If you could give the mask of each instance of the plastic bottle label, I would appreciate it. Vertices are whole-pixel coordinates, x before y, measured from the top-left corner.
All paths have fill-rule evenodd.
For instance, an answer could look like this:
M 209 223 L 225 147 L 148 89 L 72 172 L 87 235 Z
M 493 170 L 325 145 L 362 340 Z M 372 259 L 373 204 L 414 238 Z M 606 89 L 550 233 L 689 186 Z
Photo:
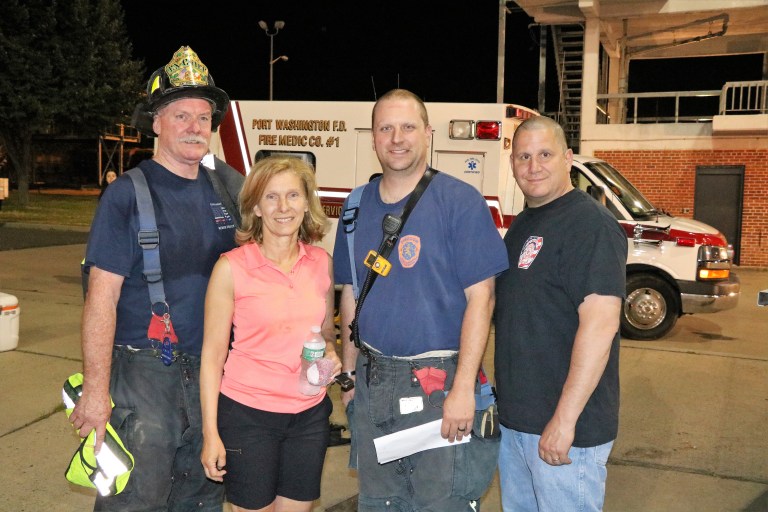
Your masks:
M 324 347 L 317 349 L 310 348 L 305 346 L 302 351 L 302 358 L 308 361 L 313 361 L 322 358 L 324 355 Z

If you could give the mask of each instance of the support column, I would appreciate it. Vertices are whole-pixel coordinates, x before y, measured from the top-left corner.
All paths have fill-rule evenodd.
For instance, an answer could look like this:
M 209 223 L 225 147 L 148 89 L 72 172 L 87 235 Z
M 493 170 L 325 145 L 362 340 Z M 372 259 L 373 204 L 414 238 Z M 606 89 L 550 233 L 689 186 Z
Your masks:
M 608 73 L 608 94 L 616 94 L 620 92 L 619 82 L 620 80 L 621 62 L 621 58 L 610 55 L 607 64 L 609 66 Z M 613 99 L 608 102 L 608 106 L 609 124 L 616 124 L 620 121 L 623 102 Z
M 596 128 L 597 98 L 599 72 L 600 32 L 599 19 L 590 16 L 585 22 L 582 86 L 581 109 L 581 142 L 590 138 L 590 133 Z
M 497 82 L 496 103 L 504 103 L 504 85 L 505 63 L 505 43 L 506 39 L 505 35 L 506 29 L 506 0 L 499 0 L 498 25 L 498 45 L 497 68 Z

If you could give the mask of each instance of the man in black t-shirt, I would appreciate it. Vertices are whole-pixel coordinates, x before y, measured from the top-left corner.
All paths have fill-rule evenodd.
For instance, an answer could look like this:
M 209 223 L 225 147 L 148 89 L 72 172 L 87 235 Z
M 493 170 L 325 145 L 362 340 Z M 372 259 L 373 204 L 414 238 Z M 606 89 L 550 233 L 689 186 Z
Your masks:
M 496 332 L 495 370 L 502 437 L 499 463 L 503 510 L 526 511 L 601 510 L 604 500 L 607 460 L 618 430 L 619 387 L 618 375 L 619 315 L 625 290 L 626 236 L 610 212 L 580 190 L 573 188 L 569 177 L 573 154 L 567 147 L 561 126 L 544 116 L 526 120 L 515 132 L 512 157 L 514 176 L 527 201 L 527 208 L 516 218 L 505 237 L 511 268 L 497 279 L 495 316 Z

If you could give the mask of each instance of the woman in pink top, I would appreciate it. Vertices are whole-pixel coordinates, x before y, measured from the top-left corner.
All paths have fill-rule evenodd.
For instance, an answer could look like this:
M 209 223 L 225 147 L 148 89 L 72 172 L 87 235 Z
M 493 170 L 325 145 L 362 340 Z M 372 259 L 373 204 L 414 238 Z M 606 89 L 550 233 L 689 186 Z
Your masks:
M 332 406 L 324 390 L 312 397 L 299 393 L 300 354 L 313 326 L 320 325 L 326 344 L 325 356 L 334 363 L 333 375 L 340 374 L 341 363 L 335 351 L 333 271 L 331 258 L 325 250 L 310 244 L 321 239 L 329 225 L 318 199 L 313 169 L 297 158 L 269 157 L 256 163 L 245 182 L 239 198 L 243 224 L 236 234 L 239 247 L 223 255 L 214 267 L 206 296 L 204 337 L 200 375 L 204 442 L 201 458 L 207 477 L 224 483 L 228 500 L 236 511 L 310 511 L 313 501 L 320 496 L 320 478 L 329 437 L 329 418 Z M 233 328 L 234 338 L 230 348 L 230 333 Z

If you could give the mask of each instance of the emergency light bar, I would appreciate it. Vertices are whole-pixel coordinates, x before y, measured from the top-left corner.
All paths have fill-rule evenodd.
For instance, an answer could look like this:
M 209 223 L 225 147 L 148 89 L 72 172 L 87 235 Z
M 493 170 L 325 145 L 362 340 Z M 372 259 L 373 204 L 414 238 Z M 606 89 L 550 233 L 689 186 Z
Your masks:
M 449 124 L 449 138 L 456 140 L 472 140 L 475 136 L 475 123 L 471 120 L 451 120 Z
M 529 118 L 534 117 L 539 114 L 524 108 L 508 105 L 506 111 L 506 118 L 515 118 L 524 120 Z
M 484 140 L 500 140 L 501 136 L 501 121 L 486 121 L 460 120 L 451 120 L 449 124 L 449 138 L 455 140 L 469 140 L 473 139 Z
M 501 122 L 497 121 L 478 121 L 476 128 L 476 138 L 483 140 L 500 140 L 501 136 Z

